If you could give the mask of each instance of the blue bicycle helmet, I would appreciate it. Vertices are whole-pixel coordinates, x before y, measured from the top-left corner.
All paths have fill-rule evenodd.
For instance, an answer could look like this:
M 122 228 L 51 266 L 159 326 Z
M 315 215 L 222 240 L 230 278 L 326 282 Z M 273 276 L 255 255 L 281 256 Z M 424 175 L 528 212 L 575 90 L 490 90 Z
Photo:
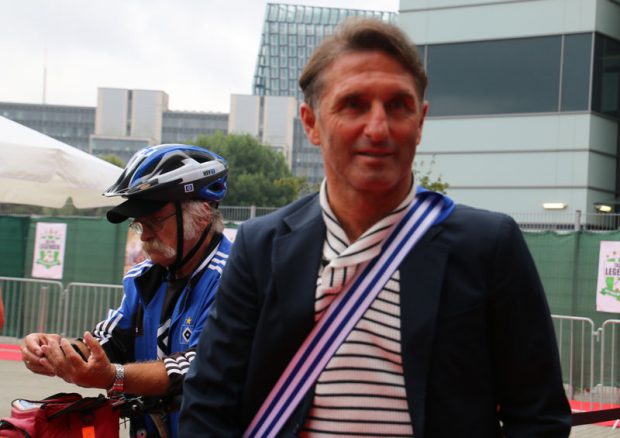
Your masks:
M 227 168 L 226 161 L 218 155 L 204 148 L 190 145 L 176 144 L 165 144 L 144 148 L 135 153 L 116 182 L 104 192 L 104 196 L 122 196 L 128 200 L 107 212 L 108 221 L 118 223 L 130 217 L 146 216 L 162 208 L 166 203 L 194 199 L 209 201 L 215 206 L 222 200 L 226 193 Z

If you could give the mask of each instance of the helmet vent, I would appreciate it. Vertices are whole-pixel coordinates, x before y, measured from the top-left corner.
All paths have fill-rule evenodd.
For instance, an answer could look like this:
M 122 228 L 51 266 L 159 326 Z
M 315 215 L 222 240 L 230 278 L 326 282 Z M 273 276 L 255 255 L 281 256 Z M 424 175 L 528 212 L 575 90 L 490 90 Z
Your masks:
M 162 166 L 160 170 L 160 173 L 166 173 L 182 167 L 184 165 L 183 161 L 166 161 Z

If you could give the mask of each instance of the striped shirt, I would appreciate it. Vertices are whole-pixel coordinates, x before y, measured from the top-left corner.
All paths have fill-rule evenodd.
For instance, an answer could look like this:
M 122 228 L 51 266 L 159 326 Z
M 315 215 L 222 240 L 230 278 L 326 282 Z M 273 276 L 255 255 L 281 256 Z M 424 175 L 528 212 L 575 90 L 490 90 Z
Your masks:
M 333 356 L 317 380 L 313 403 L 301 432 L 301 437 L 366 436 L 412 437 L 413 431 L 407 403 L 402 363 L 400 338 L 400 276 L 397 270 Z M 352 277 L 357 264 L 374 256 L 391 230 L 391 225 L 381 221 L 369 229 L 355 242 L 349 244 L 346 234 L 328 205 L 325 184 L 321 188 L 321 203 L 327 231 L 323 252 L 323 262 L 318 275 L 315 302 L 315 319 L 318 320 L 341 289 Z M 415 189 L 412 185 L 409 195 L 393 213 L 397 217 L 397 212 L 407 208 L 415 197 Z M 333 259 L 346 251 L 347 261 L 333 264 Z

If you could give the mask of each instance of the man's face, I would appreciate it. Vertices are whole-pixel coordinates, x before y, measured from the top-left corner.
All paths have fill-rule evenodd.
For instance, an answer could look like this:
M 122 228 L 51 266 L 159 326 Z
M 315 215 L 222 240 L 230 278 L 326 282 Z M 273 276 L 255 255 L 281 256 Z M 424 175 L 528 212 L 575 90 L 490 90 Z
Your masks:
M 175 209 L 174 204 L 170 203 L 154 213 L 144 217 L 136 218 L 136 222 L 141 222 L 143 230 L 141 235 L 142 247 L 152 261 L 156 264 L 167 267 L 174 262 L 176 255 L 177 235 Z
M 402 197 L 407 193 L 410 183 L 411 167 L 421 135 L 427 104 L 421 102 L 415 88 L 413 76 L 402 67 L 399 62 L 380 51 L 346 53 L 332 63 L 323 73 L 324 88 L 316 112 L 305 103 L 301 106 L 301 116 L 310 141 L 322 149 L 325 171 L 330 192 L 337 191 L 345 196 L 363 193 L 378 196 L 389 194 Z

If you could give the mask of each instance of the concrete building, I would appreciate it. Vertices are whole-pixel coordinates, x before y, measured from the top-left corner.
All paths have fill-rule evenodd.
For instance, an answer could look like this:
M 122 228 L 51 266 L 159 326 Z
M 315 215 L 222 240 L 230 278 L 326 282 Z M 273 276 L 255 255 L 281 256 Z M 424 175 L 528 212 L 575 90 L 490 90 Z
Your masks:
M 109 154 L 117 155 L 125 161 L 137 150 L 145 146 L 160 144 L 161 140 L 163 112 L 168 109 L 168 95 L 162 91 L 152 90 L 132 90 L 112 88 L 99 88 L 95 119 L 95 131 L 90 137 L 90 152 L 98 156 Z
M 296 98 L 289 96 L 266 96 L 244 95 L 231 95 L 230 114 L 228 124 L 228 132 L 232 134 L 250 134 L 262 143 L 270 146 L 283 154 L 288 165 L 291 169 L 293 156 L 292 151 L 294 140 L 294 131 L 298 104 Z
M 620 187 L 620 3 L 614 0 L 401 0 L 397 23 L 419 45 L 430 80 L 427 96 L 430 108 L 417 158 L 427 160 L 434 156 L 433 171 L 450 184 L 449 194 L 459 202 L 506 212 L 544 212 L 544 206 L 559 208 L 559 212 L 595 212 L 597 206 L 608 205 L 617 211 Z
M 228 114 L 222 113 L 184 111 L 173 111 L 168 109 L 168 96 L 165 92 L 157 90 L 134 90 L 111 88 L 99 88 L 97 107 L 12 103 L 0 102 L 0 115 L 8 118 L 73 146 L 97 155 L 114 154 L 126 161 L 138 149 L 147 145 L 162 143 L 177 143 L 190 141 L 200 135 L 209 135 L 219 131 L 228 132 Z

